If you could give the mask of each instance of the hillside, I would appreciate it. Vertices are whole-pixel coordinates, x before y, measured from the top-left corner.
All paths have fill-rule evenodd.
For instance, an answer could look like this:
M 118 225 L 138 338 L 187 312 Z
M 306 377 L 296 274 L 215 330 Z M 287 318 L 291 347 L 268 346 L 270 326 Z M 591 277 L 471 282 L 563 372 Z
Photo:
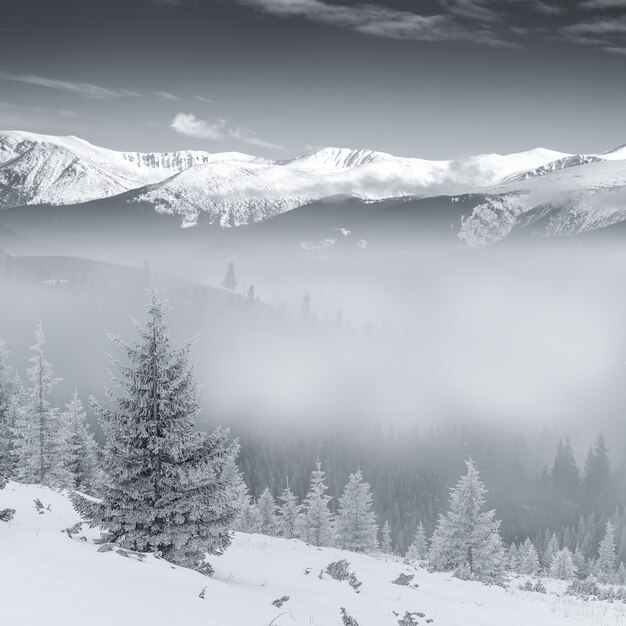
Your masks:
M 137 625 L 168 626 L 179 623 L 184 614 L 184 626 L 299 626 L 341 626 L 340 610 L 342 606 L 363 626 L 395 626 L 407 611 L 413 614 L 414 624 L 431 624 L 445 626 L 538 626 L 622 624 L 625 616 L 624 605 L 582 601 L 549 593 L 545 595 L 516 590 L 517 581 L 506 590 L 454 579 L 445 574 L 431 574 L 420 568 L 414 569 L 393 558 L 376 558 L 333 549 L 317 549 L 297 541 L 236 533 L 232 546 L 223 556 L 210 559 L 216 573 L 210 579 L 188 569 L 173 566 L 148 554 L 144 559 L 133 555 L 125 558 L 113 551 L 101 554 L 93 543 L 96 531 L 82 529 L 72 538 L 62 531 L 79 521 L 66 496 L 42 487 L 10 483 L 0 493 L 0 508 L 16 508 L 15 518 L 9 523 L 0 523 L 0 602 L 3 623 L 12 626 L 84 626 Z M 347 584 L 319 574 L 328 564 L 346 558 L 362 585 L 358 594 Z M 401 573 L 412 573 L 418 588 L 395 585 L 391 582 Z M 272 605 L 273 600 L 290 596 L 281 608 Z M 33 502 L 37 497 L 45 507 L 39 514 Z M 561 589 L 558 583 L 551 584 L 553 590 Z

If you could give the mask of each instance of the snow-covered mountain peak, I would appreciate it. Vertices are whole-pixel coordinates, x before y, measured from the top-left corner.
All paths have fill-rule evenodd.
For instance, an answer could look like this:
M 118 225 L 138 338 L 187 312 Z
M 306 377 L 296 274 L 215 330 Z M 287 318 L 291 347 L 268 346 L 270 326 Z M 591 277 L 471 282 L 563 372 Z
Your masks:
M 328 147 L 282 162 L 283 164 L 295 166 L 301 168 L 343 169 L 357 167 L 378 161 L 389 160 L 393 160 L 397 158 L 389 154 L 365 149 L 355 149 L 331 147 Z

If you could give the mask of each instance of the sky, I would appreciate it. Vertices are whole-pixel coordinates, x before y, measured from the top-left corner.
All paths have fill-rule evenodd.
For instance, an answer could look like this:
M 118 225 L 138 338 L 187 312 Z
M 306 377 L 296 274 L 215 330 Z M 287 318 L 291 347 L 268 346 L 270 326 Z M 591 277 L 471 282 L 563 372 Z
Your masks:
M 191 148 L 215 152 L 233 150 L 277 158 L 293 156 L 327 145 L 380 150 L 403 156 L 443 159 L 485 152 L 509 153 L 541 146 L 571 153 L 603 152 L 626 142 L 626 0 L 370 0 L 366 3 L 339 0 L 0 0 L 0 128 L 79 136 L 97 144 L 116 149 L 148 151 Z

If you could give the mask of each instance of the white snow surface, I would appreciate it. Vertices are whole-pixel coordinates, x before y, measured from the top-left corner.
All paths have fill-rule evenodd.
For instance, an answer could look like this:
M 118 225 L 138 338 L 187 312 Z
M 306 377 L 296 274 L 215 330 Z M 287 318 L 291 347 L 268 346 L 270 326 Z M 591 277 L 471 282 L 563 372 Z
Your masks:
M 12 523 L 0 523 L 0 616 L 6 626 L 112 626 L 173 626 L 266 626 L 273 621 L 274 626 L 341 626 L 340 607 L 344 607 L 362 626 L 395 626 L 405 611 L 425 613 L 419 624 L 433 618 L 433 626 L 514 626 L 617 625 L 626 622 L 625 605 L 583 601 L 557 595 L 563 588 L 563 583 L 548 584 L 548 595 L 519 591 L 517 579 L 506 589 L 457 580 L 446 574 L 431 574 L 420 568 L 413 568 L 394 558 L 378 558 L 332 549 L 317 549 L 301 542 L 237 533 L 231 546 L 223 556 L 210 559 L 216 570 L 212 579 L 147 555 L 144 561 L 124 557 L 114 552 L 98 553 L 93 541 L 98 532 L 86 529 L 72 539 L 61 531 L 79 521 L 66 496 L 39 486 L 10 483 L 0 493 L 0 508 L 10 507 L 18 510 Z M 349 585 L 318 574 L 331 562 L 346 558 L 362 584 L 359 595 Z M 413 573 L 419 588 L 400 587 L 391 583 L 402 572 Z M 280 608 L 272 606 L 272 601 L 285 595 L 291 598 Z M 32 501 L 38 497 L 47 509 L 39 515 Z M 204 600 L 198 596 L 205 587 Z

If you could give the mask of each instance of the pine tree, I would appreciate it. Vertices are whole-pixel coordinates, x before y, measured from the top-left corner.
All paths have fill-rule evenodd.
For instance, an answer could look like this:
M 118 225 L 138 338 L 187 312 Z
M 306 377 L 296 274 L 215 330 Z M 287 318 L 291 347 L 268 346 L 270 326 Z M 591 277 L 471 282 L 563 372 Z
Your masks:
M 229 487 L 229 498 L 235 509 L 235 515 L 232 525 L 233 530 L 244 532 L 248 532 L 244 519 L 247 509 L 250 505 L 250 496 L 242 474 L 238 467 L 236 459 L 239 449 L 239 443 L 236 441 L 231 444 L 231 454 L 229 454 L 223 466 L 222 475 L 225 482 Z
M 540 568 L 539 556 L 535 547 L 528 537 L 520 548 L 520 552 L 519 573 L 523 575 L 535 576 L 539 572 Z
M 609 505 L 611 497 L 610 491 L 611 487 L 611 472 L 607 448 L 602 433 L 600 433 L 592 450 L 590 450 L 586 460 L 584 480 L 584 490 L 585 502 L 588 508 L 592 510 L 601 510 Z
M 247 533 L 259 533 L 261 525 L 260 511 L 256 503 L 253 502 L 249 494 L 247 492 L 242 504 L 238 510 L 238 514 L 236 518 L 236 525 L 233 529 Z
M 409 547 L 406 556 L 411 561 L 421 561 L 427 559 L 429 550 L 428 543 L 423 523 L 420 521 L 413 541 Z
M 377 527 L 375 513 L 371 510 L 372 504 L 372 495 L 369 483 L 363 481 L 362 473 L 359 469 L 356 473 L 351 474 L 339 502 L 337 521 L 337 537 L 339 547 L 358 552 L 374 552 L 378 548 L 377 539 Z
M 102 479 L 98 458 L 99 453 L 97 444 L 87 425 L 85 412 L 77 391 L 75 389 L 71 401 L 67 404 L 63 417 L 68 432 L 67 451 L 67 466 L 72 477 L 72 487 L 81 491 L 92 495 L 98 493 L 98 487 Z
M 260 520 L 259 533 L 270 536 L 276 536 L 278 531 L 277 506 L 273 496 L 268 487 L 266 487 L 259 497 L 257 504 Z
M 495 519 L 495 510 L 483 512 L 486 490 L 482 482 L 478 471 L 471 460 L 466 461 L 467 472 L 451 491 L 450 510 L 446 514 L 441 516 L 431 542 L 430 558 L 433 569 L 454 571 L 461 577 L 487 580 L 501 576 L 504 557 L 504 548 L 499 534 L 500 522 Z
M 621 562 L 618 569 L 616 574 L 618 582 L 623 585 L 626 584 L 626 567 L 623 562 Z
M 558 539 L 555 533 L 553 533 L 550 538 L 542 555 L 541 560 L 541 564 L 543 569 L 546 573 L 550 572 L 553 560 L 556 554 L 560 549 Z
M 329 508 L 329 504 L 332 498 L 326 494 L 325 474 L 321 467 L 321 463 L 317 461 L 316 468 L 311 474 L 311 483 L 309 491 L 304 500 L 298 527 L 299 537 L 305 542 L 318 547 L 334 545 L 335 535 L 332 513 Z
M 616 552 L 614 528 L 611 522 L 607 522 L 604 538 L 600 544 L 598 552 L 598 558 L 595 565 L 595 572 L 598 578 L 602 582 L 612 582 L 615 573 L 616 561 Z
M 387 519 L 381 528 L 380 551 L 384 554 L 392 554 L 391 531 L 390 525 Z
M 310 321 L 313 319 L 312 306 L 312 300 L 310 294 L 306 293 L 303 299 L 301 309 L 301 316 L 304 321 Z
M 552 481 L 556 492 L 563 498 L 569 501 L 576 501 L 579 495 L 580 487 L 580 476 L 569 438 L 563 442 L 560 438 L 557 447 L 557 452 L 551 474 Z
M 281 536 L 287 539 L 291 539 L 297 537 L 298 520 L 300 515 L 300 506 L 296 497 L 288 485 L 282 492 L 281 497 L 282 505 L 280 506 L 279 513 L 278 523 Z
M 204 569 L 205 554 L 221 554 L 231 543 L 230 529 L 235 515 L 235 505 L 230 498 L 233 486 L 224 474 L 224 465 L 237 449 L 228 445 L 227 433 L 219 428 L 210 435 L 194 431 L 195 420 L 200 411 L 200 399 L 190 363 L 190 343 L 179 349 L 171 349 L 165 322 L 166 306 L 153 291 L 147 309 L 149 318 L 143 327 L 137 326 L 138 338 L 129 343 L 114 339 L 127 355 L 128 365 L 116 362 L 120 375 L 114 379 L 118 391 L 108 393 L 111 408 L 105 408 L 94 401 L 93 405 L 107 437 L 104 453 L 105 478 L 97 502 L 75 495 L 74 504 L 92 527 L 99 526 L 103 532 L 101 542 L 116 542 L 123 547 L 143 552 L 159 552 L 167 559 L 179 565 Z
M 5 348 L 4 340 L 0 338 L 0 477 L 8 478 L 13 476 L 15 472 L 15 463 L 16 459 L 14 454 L 15 436 L 14 430 L 15 426 L 15 409 L 18 398 L 14 374 L 8 362 L 8 352 Z
M 569 548 L 565 548 L 556 552 L 552 562 L 549 573 L 552 578 L 563 580 L 570 580 L 574 578 L 576 574 L 576 568 Z
M 237 287 L 237 278 L 235 272 L 235 264 L 232 262 L 230 262 L 227 267 L 226 272 L 221 284 L 224 288 L 234 292 Z
M 573 562 L 576 569 L 576 573 L 578 577 L 582 579 L 585 578 L 588 572 L 588 568 L 586 560 L 583 552 L 580 547 L 577 547 L 574 553 L 573 558 Z
M 66 466 L 67 442 L 68 435 L 65 423 L 58 409 L 51 407 L 48 398 L 51 392 L 62 379 L 54 377 L 52 366 L 45 358 L 44 348 L 46 341 L 42 323 L 35 332 L 35 343 L 31 348 L 34 354 L 30 359 L 31 366 L 27 372 L 30 386 L 26 392 L 25 404 L 18 414 L 15 429 L 16 436 L 15 445 L 15 453 L 18 459 L 17 478 L 20 482 L 45 484 L 57 488 L 71 487 L 72 481 L 71 476 Z

